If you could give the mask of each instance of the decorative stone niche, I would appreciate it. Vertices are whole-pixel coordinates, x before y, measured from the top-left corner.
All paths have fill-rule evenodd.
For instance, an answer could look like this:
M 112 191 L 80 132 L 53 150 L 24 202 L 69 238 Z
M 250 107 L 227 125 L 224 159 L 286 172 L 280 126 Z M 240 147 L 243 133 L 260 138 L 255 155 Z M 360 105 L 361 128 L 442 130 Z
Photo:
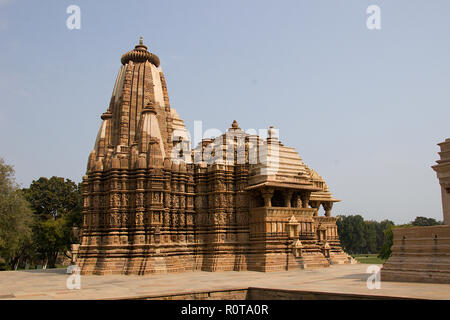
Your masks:
M 286 225 L 289 238 L 293 239 L 298 238 L 299 238 L 299 235 L 300 223 L 298 223 L 294 215 L 292 215 L 289 221 Z

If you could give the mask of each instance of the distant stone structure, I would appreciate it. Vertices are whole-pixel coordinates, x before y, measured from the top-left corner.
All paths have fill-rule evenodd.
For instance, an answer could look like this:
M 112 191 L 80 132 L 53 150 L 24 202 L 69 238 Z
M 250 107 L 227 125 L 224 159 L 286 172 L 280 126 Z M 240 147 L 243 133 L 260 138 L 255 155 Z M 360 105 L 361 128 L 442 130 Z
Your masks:
M 441 148 L 440 157 L 441 159 L 436 161 L 438 164 L 432 167 L 436 172 L 441 186 L 442 201 L 443 213 L 443 217 L 444 225 L 450 225 L 450 138 L 448 138 L 443 142 L 438 144 Z
M 215 139 L 204 139 L 192 150 L 189 134 L 174 108 L 170 107 L 166 81 L 157 56 L 149 52 L 141 40 L 135 49 L 124 54 L 107 111 L 101 115 L 102 122 L 93 150 L 90 154 L 86 174 L 83 178 L 83 222 L 77 260 L 83 274 L 137 274 L 178 272 L 198 270 L 213 271 L 235 270 L 276 271 L 298 268 L 326 267 L 333 263 L 351 263 L 351 258 L 341 249 L 336 224 L 336 218 L 331 216 L 332 204 L 339 201 L 332 196 L 325 181 L 316 172 L 305 165 L 297 152 L 281 143 L 274 128 L 269 128 L 267 139 L 245 133 L 235 120 L 226 133 Z M 317 215 L 320 205 L 325 209 L 325 216 Z
M 401 228 L 393 228 L 394 239 L 394 243 L 392 247 L 392 255 L 383 266 L 381 273 L 381 279 L 388 281 L 404 281 L 423 282 L 450 283 L 450 139 L 446 139 L 444 142 L 437 144 L 441 147 L 440 158 L 432 168 L 436 171 L 441 187 L 444 224 L 445 225 Z

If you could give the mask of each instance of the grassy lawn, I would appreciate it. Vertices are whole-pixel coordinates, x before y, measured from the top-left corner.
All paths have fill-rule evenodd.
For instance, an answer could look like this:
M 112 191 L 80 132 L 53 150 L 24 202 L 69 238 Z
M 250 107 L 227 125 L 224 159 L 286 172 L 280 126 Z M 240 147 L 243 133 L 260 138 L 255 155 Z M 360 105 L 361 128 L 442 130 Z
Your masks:
M 363 264 L 383 264 L 386 260 L 378 258 L 377 255 L 378 254 L 360 254 L 358 255 L 352 255 L 357 261 Z
M 29 270 L 42 269 L 42 265 L 36 265 L 38 266 L 32 265 L 27 265 L 27 268 L 19 268 L 17 269 L 18 271 L 23 270 Z M 55 268 L 67 268 L 68 266 L 63 265 L 59 264 L 57 264 L 56 263 Z M 0 271 L 10 271 L 9 269 L 5 269 L 5 270 L 0 269 Z M 52 269 L 50 268 L 46 267 L 48 268 L 46 269 Z

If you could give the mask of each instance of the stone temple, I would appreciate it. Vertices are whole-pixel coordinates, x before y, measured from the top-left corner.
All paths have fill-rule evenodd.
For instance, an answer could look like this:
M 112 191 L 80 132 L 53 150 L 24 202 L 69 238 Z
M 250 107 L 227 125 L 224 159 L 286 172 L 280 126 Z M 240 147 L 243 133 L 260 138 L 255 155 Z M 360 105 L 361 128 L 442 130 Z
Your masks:
M 170 107 L 166 81 L 157 56 L 149 51 L 140 38 L 140 43 L 132 50 L 122 55 L 120 67 L 108 108 L 101 116 L 102 121 L 94 147 L 89 157 L 86 174 L 83 178 L 83 223 L 77 253 L 77 262 L 83 274 L 141 274 L 192 271 L 233 271 L 248 270 L 268 272 L 303 268 L 326 267 L 332 264 L 351 263 L 351 258 L 341 249 L 336 224 L 336 218 L 331 216 L 333 203 L 339 201 L 332 196 L 327 185 L 318 173 L 305 165 L 297 152 L 281 143 L 274 128 L 270 127 L 265 138 L 245 133 L 235 120 L 226 133 L 214 139 L 204 139 L 192 149 L 189 134 L 175 109 Z M 326 214 L 319 216 L 320 205 Z

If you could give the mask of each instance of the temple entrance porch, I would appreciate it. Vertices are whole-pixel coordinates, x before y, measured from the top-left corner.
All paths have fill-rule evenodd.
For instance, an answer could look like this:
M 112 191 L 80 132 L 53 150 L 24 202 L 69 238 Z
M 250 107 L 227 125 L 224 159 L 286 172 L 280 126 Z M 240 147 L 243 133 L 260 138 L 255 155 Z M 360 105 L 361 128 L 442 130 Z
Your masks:
M 337 233 L 336 218 L 331 216 L 332 201 L 310 200 L 311 191 L 285 188 L 262 188 L 251 191 L 250 212 L 250 241 L 258 244 L 260 252 L 255 260 L 260 260 L 259 264 L 255 266 L 249 265 L 249 270 L 268 271 L 275 271 L 299 268 L 309 268 L 326 267 L 334 263 L 338 264 L 351 263 L 351 258 L 342 251 Z M 326 216 L 318 216 L 319 205 L 324 207 Z

